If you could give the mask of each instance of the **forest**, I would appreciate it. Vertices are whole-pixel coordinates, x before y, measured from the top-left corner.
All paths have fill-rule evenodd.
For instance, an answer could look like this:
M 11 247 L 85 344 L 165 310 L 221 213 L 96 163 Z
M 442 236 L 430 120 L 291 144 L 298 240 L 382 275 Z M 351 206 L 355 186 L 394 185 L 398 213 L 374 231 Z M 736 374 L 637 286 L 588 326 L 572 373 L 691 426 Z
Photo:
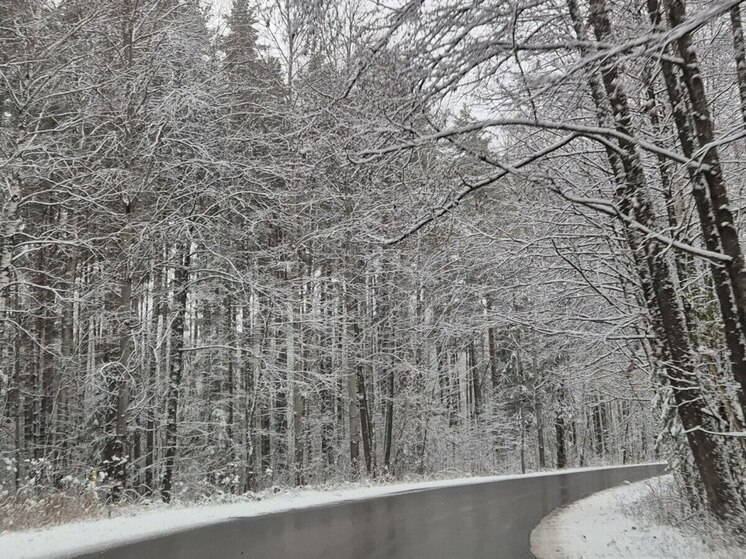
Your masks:
M 746 270 L 742 235 L 746 197 L 746 57 L 740 0 L 222 0 L 0 0 L 0 512 L 24 506 L 49 512 L 77 502 L 191 501 L 249 494 L 272 488 L 370 480 L 415 479 L 667 460 L 690 507 L 736 523 L 746 518 Z

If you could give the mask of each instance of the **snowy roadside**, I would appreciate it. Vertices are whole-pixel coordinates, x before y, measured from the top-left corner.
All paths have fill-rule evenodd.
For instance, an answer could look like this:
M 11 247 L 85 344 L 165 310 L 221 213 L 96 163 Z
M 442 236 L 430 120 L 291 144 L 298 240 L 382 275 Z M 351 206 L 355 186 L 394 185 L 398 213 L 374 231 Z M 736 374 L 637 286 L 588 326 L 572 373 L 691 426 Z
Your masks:
M 160 503 L 150 506 L 136 505 L 111 508 L 112 518 L 93 518 L 46 528 L 0 534 L 0 559 L 36 559 L 59 558 L 112 546 L 129 541 L 135 541 L 215 523 L 232 518 L 249 517 L 362 499 L 416 489 L 434 484 L 426 483 L 410 484 L 383 485 L 324 490 L 308 489 L 289 489 L 254 499 L 224 504 L 210 504 L 198 506 L 177 504 L 170 506 Z
M 303 489 L 285 490 L 258 500 L 250 500 L 227 504 L 198 506 L 178 506 L 154 505 L 155 510 L 142 506 L 135 506 L 111 509 L 117 516 L 105 519 L 90 519 L 42 529 L 14 532 L 0 533 L 0 559 L 39 559 L 58 558 L 111 546 L 128 541 L 135 541 L 206 525 L 233 518 L 249 517 L 292 510 L 367 499 L 381 496 L 441 487 L 467 485 L 528 477 L 535 477 L 560 473 L 555 471 L 527 474 L 464 478 L 412 483 L 347 486 L 325 490 Z M 561 473 L 575 472 L 602 468 L 563 469 Z
M 671 474 L 603 491 L 558 510 L 544 518 L 531 534 L 531 550 L 538 559 L 578 559 L 665 558 L 732 559 L 736 557 L 746 557 L 746 549 L 731 543 L 715 544 L 706 542 L 693 531 L 664 520 L 661 513 L 665 507 L 660 504 L 673 496 L 673 479 Z

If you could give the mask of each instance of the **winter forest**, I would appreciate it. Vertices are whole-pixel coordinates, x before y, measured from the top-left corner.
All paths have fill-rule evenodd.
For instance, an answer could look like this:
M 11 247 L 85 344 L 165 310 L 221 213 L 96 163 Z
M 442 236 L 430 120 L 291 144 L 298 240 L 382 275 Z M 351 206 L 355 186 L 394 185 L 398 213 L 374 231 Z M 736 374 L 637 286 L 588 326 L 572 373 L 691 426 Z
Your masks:
M 197 0 L 0 0 L 0 514 L 30 502 L 49 516 L 90 501 L 195 500 L 287 487 L 359 480 L 408 479 L 668 460 L 691 509 L 742 522 L 746 514 L 746 266 L 741 232 L 746 221 L 746 54 L 740 0 L 226 0 L 210 4 Z

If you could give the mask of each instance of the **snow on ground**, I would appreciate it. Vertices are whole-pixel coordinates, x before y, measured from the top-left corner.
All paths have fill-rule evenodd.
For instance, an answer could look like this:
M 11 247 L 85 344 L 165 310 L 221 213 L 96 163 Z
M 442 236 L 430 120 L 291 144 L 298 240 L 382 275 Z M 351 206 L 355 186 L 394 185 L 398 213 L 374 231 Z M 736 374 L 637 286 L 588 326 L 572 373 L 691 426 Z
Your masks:
M 660 502 L 673 496 L 673 476 L 667 475 L 603 491 L 559 509 L 544 518 L 531 534 L 531 550 L 538 559 L 646 559 L 650 558 L 731 559 L 746 557 L 746 549 L 730 544 L 718 545 L 716 549 L 707 544 L 696 532 L 664 521 L 661 514 L 666 508 Z
M 355 501 L 381 496 L 441 487 L 466 485 L 525 477 L 552 475 L 561 472 L 540 472 L 531 474 L 464 478 L 415 483 L 405 483 L 326 490 L 296 490 L 282 492 L 262 500 L 196 507 L 166 507 L 143 512 L 144 507 L 133 507 L 114 512 L 134 514 L 133 516 L 119 516 L 107 519 L 82 521 L 39 530 L 32 530 L 0 534 L 0 559 L 36 559 L 59 558 L 109 547 L 125 542 L 142 540 L 165 534 L 215 523 L 232 518 L 249 517 L 297 509 L 314 507 L 344 502 Z M 602 468 L 562 470 L 562 473 Z

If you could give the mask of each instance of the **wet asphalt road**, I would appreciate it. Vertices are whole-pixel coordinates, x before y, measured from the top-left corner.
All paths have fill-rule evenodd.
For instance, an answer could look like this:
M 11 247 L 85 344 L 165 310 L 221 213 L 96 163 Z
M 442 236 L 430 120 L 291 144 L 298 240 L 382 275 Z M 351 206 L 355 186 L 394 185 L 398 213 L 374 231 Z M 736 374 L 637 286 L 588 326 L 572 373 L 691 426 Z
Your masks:
M 530 533 L 543 517 L 556 507 L 626 481 L 636 481 L 664 473 L 664 464 L 644 465 L 550 474 L 459 486 L 420 490 L 378 497 L 363 501 L 343 503 L 249 518 L 239 518 L 79 556 L 75 559 L 474 559 L 517 559 L 532 558 L 529 548 Z

